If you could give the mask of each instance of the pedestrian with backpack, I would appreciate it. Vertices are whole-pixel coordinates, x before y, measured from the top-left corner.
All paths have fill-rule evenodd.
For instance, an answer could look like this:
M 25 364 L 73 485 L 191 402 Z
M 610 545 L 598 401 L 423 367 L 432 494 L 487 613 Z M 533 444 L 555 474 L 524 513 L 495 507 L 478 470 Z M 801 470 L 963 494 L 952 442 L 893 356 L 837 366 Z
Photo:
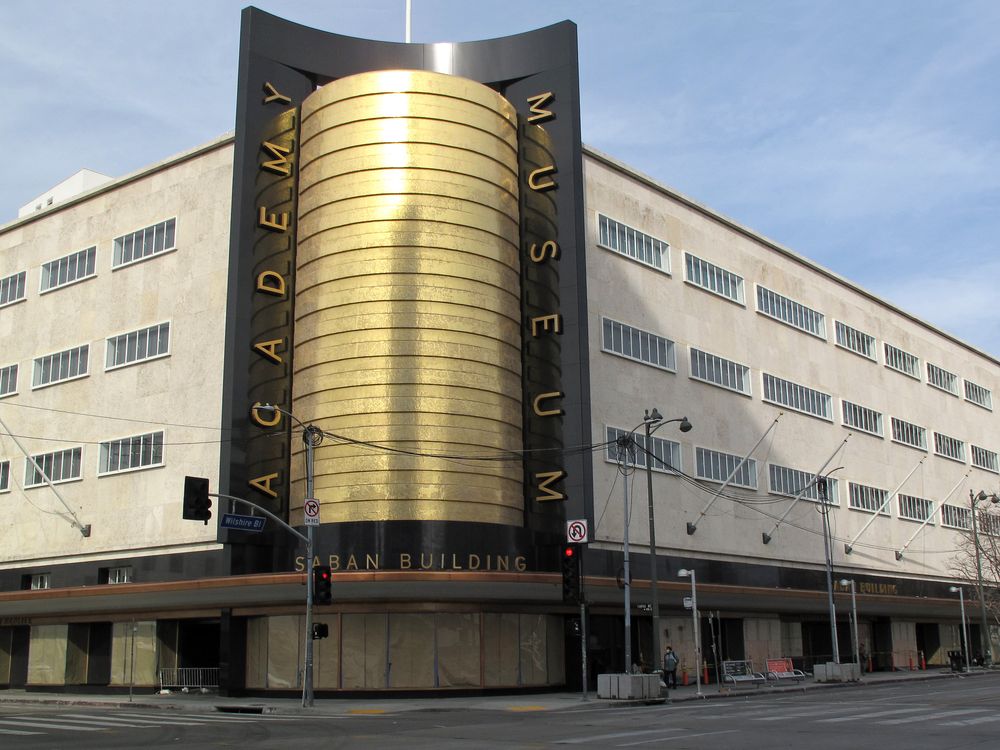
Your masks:
M 677 682 L 676 671 L 679 664 L 679 661 L 671 646 L 667 646 L 663 659 L 664 681 L 668 689 L 677 689 Z

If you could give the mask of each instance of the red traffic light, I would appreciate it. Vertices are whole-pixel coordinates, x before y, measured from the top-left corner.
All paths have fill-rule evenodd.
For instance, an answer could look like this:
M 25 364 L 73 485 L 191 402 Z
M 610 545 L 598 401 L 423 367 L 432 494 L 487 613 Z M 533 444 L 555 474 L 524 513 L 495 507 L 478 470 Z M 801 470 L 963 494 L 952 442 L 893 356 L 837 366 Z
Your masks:
M 576 550 L 574 546 L 565 546 L 563 549 L 563 554 L 565 558 L 571 558 L 575 556 Z

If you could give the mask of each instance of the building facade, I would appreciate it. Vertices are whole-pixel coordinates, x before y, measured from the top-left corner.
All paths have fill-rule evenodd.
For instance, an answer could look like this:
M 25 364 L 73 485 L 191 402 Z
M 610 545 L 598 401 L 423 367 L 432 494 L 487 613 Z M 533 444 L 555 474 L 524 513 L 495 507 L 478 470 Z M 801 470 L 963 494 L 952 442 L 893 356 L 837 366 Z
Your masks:
M 579 146 L 575 31 L 569 23 L 505 40 L 452 46 L 387 45 L 325 34 L 250 10 L 245 12 L 238 133 L 44 207 L 0 228 L 0 325 L 8 343 L 0 369 L 0 496 L 10 520 L 0 530 L 0 685 L 52 690 L 166 686 L 187 668 L 228 692 L 301 691 L 305 642 L 302 581 L 313 564 L 334 569 L 334 601 L 315 610 L 330 636 L 314 642 L 317 691 L 537 689 L 580 684 L 580 609 L 563 602 L 558 556 L 568 520 L 587 520 L 591 537 L 583 556 L 589 674 L 626 669 L 622 562 L 630 540 L 633 662 L 647 669 L 659 664 L 650 615 L 651 558 L 656 566 L 660 650 L 672 644 L 689 673 L 728 658 L 791 657 L 806 667 L 833 658 L 825 558 L 829 538 L 838 612 L 839 658 L 851 660 L 849 580 L 855 586 L 861 647 L 878 670 L 942 663 L 961 642 L 954 559 L 973 521 L 969 494 L 992 490 L 999 472 L 992 400 L 999 361 L 604 154 Z M 247 511 L 217 497 L 209 524 L 181 520 L 184 476 L 207 477 L 213 492 L 246 498 L 301 529 L 308 483 L 321 509 L 314 558 L 273 523 L 261 535 L 219 526 L 220 515 Z M 681 569 L 697 572 L 699 639 L 682 601 L 690 586 Z M 969 632 L 974 654 L 998 648 L 977 623 Z M 646 445 L 644 417 L 655 409 L 666 418 Z M 306 467 L 303 436 L 315 436 L 315 465 Z M 986 512 L 982 534 L 1000 532 Z

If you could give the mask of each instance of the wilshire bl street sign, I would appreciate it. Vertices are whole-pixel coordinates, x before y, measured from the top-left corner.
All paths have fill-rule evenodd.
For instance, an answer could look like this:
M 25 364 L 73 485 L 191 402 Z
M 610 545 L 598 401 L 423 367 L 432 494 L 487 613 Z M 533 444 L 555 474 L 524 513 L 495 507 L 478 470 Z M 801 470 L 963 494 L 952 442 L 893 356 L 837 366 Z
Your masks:
M 251 516 L 236 514 L 223 514 L 220 521 L 220 526 L 223 528 L 241 530 L 255 532 L 260 532 L 264 529 L 266 518 L 261 516 Z

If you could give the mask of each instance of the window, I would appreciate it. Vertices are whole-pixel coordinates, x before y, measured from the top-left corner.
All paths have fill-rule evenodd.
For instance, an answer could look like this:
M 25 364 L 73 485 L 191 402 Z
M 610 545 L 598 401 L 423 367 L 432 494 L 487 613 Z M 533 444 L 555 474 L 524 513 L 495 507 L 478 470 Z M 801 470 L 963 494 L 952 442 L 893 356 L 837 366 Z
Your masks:
M 88 375 L 89 345 L 83 345 L 78 347 L 38 358 L 34 360 L 32 388 L 37 388 Z
M 757 489 L 757 468 L 755 459 L 748 459 L 740 466 L 743 457 L 698 447 L 696 451 L 696 475 L 700 478 L 710 481 L 722 483 L 739 467 L 731 481 L 730 485 L 753 489 Z
M 919 426 L 894 417 L 892 417 L 891 422 L 892 440 L 909 446 L 927 451 L 926 433 L 926 429 Z
M 25 298 L 25 287 L 26 271 L 21 271 L 10 276 L 0 279 L 0 306 L 12 304 Z
M 941 509 L 942 519 L 942 525 L 958 529 L 971 530 L 971 512 L 969 508 L 944 504 Z
M 686 281 L 742 305 L 745 305 L 744 288 L 744 279 L 738 275 L 697 257 L 689 253 L 685 253 L 685 261 Z
M 30 590 L 41 590 L 50 588 L 50 573 L 42 573 L 40 574 L 32 574 L 30 580 Z
M 849 350 L 877 362 L 877 354 L 876 341 L 874 337 L 857 329 L 851 327 L 839 321 L 835 321 L 835 327 L 836 345 Z
M 17 384 L 18 364 L 13 364 L 0 369 L 0 397 L 17 393 Z
M 107 583 L 112 585 L 132 582 L 132 566 L 123 566 L 119 567 L 107 568 Z
M 992 398 L 990 390 L 965 379 L 964 383 L 965 395 L 965 399 L 975 404 L 990 410 L 992 410 Z
M 786 380 L 781 379 L 767 373 L 763 373 L 763 400 L 780 405 L 808 414 L 832 421 L 832 399 L 830 395 Z
M 0 492 L 5 492 L 10 490 L 10 460 L 0 461 Z
M 988 513 L 983 508 L 979 513 L 978 526 L 981 532 L 994 536 L 1000 536 L 1000 515 Z
M 747 366 L 692 348 L 690 350 L 691 377 L 700 380 L 747 395 L 751 395 L 750 380 L 749 376 L 750 372 Z
M 813 473 L 781 466 L 774 464 L 769 464 L 769 492 L 773 494 L 794 497 L 801 492 L 801 497 L 816 502 L 820 502 L 820 497 L 815 480 L 817 476 Z M 828 476 L 827 481 L 826 503 L 835 505 L 839 503 L 838 496 L 837 480 Z
M 654 459 L 652 466 L 652 470 L 673 473 L 681 467 L 680 443 L 651 436 L 652 445 L 650 450 Z M 624 430 L 608 426 L 606 430 L 606 439 L 608 443 L 606 451 L 606 460 L 613 463 L 619 463 L 617 440 L 628 433 Z M 634 438 L 637 446 L 629 453 L 628 460 L 628 465 L 646 468 L 645 434 L 635 433 Z
M 676 362 L 675 345 L 673 341 L 606 318 L 602 318 L 603 340 L 602 349 L 607 352 L 619 355 L 671 371 L 676 371 Z
M 40 292 L 45 292 L 96 275 L 96 246 L 87 248 L 41 265 Z
M 843 425 L 874 435 L 882 437 L 883 432 L 882 414 L 872 409 L 855 404 L 842 399 Z
M 760 313 L 821 338 L 826 339 L 825 318 L 823 314 L 759 285 L 757 285 L 757 309 Z
M 69 481 L 82 478 L 81 467 L 82 447 L 75 447 L 70 449 L 32 456 L 33 462 L 29 459 L 25 463 L 25 479 L 24 484 L 25 488 L 40 486 L 46 483 L 46 476 L 54 483 Z
M 898 494 L 898 501 L 899 517 L 903 519 L 917 521 L 924 521 L 930 518 L 933 508 L 933 503 L 931 500 L 919 497 L 902 494 Z
M 957 396 L 959 395 L 958 384 L 958 376 L 935 365 L 927 362 L 927 368 L 928 384 L 935 387 Z
M 938 455 L 965 463 L 965 446 L 964 442 L 955 438 L 934 431 L 934 452 Z
M 164 431 L 158 431 L 100 443 L 99 474 L 106 474 L 162 465 L 163 461 L 163 451 Z
M 920 379 L 919 358 L 886 342 L 884 346 L 885 358 L 885 366 L 898 371 L 919 380 Z
M 114 239 L 113 268 L 117 268 L 143 259 L 150 256 L 175 249 L 175 219 L 170 219 Z
M 602 246 L 669 274 L 670 270 L 669 246 L 666 242 L 659 240 L 621 223 L 599 214 L 599 244 Z
M 1000 465 L 998 465 L 998 455 L 997 453 L 975 445 L 971 445 L 972 464 L 977 467 L 995 473 L 1000 473 Z
M 859 484 L 853 482 L 849 482 L 849 504 L 850 508 L 874 513 L 878 513 L 880 508 L 886 503 L 887 495 L 887 490 Z M 889 515 L 888 510 L 884 509 L 880 511 L 884 515 Z
M 169 353 L 169 343 L 170 323 L 162 323 L 124 334 L 111 337 L 106 340 L 106 358 L 105 369 L 109 370 L 137 362 L 163 356 Z

